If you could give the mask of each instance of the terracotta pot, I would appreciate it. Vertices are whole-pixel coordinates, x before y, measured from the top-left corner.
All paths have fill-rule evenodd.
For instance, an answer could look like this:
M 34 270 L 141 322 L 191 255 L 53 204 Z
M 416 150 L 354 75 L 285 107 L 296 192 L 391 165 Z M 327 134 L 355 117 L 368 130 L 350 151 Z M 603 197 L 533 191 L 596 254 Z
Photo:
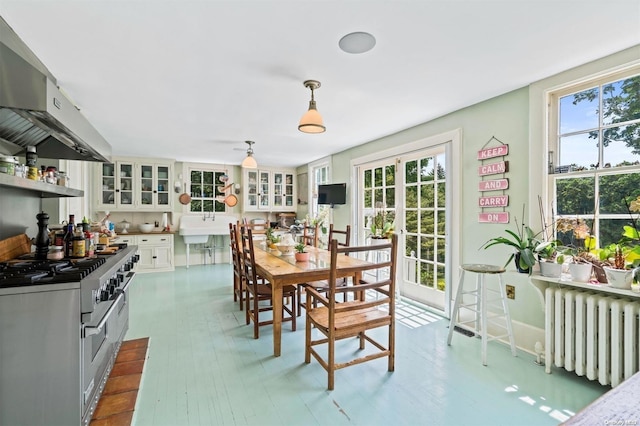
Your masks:
M 308 252 L 301 253 L 297 252 L 296 251 L 295 256 L 296 261 L 301 262 L 305 262 L 309 261 L 310 255 L 310 253 Z

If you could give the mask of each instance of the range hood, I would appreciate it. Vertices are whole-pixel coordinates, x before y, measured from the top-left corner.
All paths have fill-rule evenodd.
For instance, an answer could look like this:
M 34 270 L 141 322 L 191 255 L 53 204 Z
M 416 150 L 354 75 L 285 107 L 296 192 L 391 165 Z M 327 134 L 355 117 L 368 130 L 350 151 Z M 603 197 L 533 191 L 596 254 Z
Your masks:
M 66 96 L 58 88 L 57 81 L 4 20 L 0 16 L 0 151 L 10 155 L 24 155 L 28 146 L 36 146 L 38 156 L 43 158 L 110 162 L 111 146 L 97 131 Z

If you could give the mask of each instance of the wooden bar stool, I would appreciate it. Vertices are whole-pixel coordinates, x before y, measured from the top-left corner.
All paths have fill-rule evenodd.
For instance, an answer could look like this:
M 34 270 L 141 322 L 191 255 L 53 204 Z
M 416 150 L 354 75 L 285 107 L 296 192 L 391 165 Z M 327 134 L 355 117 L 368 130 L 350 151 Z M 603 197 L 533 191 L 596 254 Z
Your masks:
M 504 267 L 482 264 L 463 264 L 460 268 L 460 276 L 453 310 L 450 321 L 447 344 L 451 345 L 453 331 L 456 326 L 472 323 L 476 334 L 480 334 L 482 342 L 482 365 L 487 365 L 486 354 L 487 342 L 505 337 L 509 337 L 512 355 L 516 357 L 516 349 L 510 317 L 506 300 L 506 293 L 502 275 L 505 271 Z M 477 273 L 475 289 L 470 290 L 463 290 L 465 272 Z M 486 274 L 497 275 L 499 282 L 499 290 L 488 289 L 485 280 Z M 488 337 L 487 330 L 489 323 L 506 330 L 506 334 Z M 473 312 L 473 319 L 460 321 L 458 317 L 460 308 Z M 463 295 L 473 295 L 474 299 L 472 303 L 463 303 Z M 503 312 L 487 312 L 487 306 L 501 310 Z M 504 318 L 504 323 L 495 320 L 499 318 Z M 490 298 L 490 295 L 497 295 L 497 297 Z

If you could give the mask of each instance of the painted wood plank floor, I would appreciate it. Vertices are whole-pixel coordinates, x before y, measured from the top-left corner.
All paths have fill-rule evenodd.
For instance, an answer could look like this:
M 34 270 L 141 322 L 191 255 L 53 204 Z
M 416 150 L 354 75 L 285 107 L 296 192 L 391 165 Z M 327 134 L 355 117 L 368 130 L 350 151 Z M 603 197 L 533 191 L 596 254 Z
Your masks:
M 533 363 L 534 357 L 521 351 L 513 358 L 507 346 L 497 342 L 489 343 L 487 367 L 481 365 L 479 339 L 455 333 L 451 347 L 446 345 L 448 321 L 406 304 L 400 309 L 396 334 L 396 372 L 386 372 L 386 359 L 380 359 L 336 372 L 336 390 L 328 392 L 326 373 L 318 363 L 304 364 L 304 315 L 300 317 L 298 331 L 291 332 L 289 323 L 283 324 L 282 357 L 272 357 L 272 335 L 270 326 L 261 327 L 260 339 L 253 340 L 251 327 L 245 325 L 244 314 L 232 300 L 230 264 L 179 267 L 172 273 L 137 274 L 130 295 L 130 328 L 125 339 L 148 337 L 153 343 L 150 348 L 133 421 L 134 425 L 482 425 L 557 425 L 610 389 L 557 368 L 550 375 Z M 340 349 L 345 353 L 355 350 L 346 340 Z

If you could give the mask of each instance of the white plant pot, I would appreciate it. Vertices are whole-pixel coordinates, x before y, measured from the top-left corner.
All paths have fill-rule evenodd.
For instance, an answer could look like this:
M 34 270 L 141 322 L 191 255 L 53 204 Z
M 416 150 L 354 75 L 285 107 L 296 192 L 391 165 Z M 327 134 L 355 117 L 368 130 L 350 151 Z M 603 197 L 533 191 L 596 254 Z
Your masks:
M 570 263 L 569 266 L 569 272 L 573 281 L 582 282 L 587 282 L 591 279 L 592 264 L 582 264 Z
M 631 285 L 633 280 L 633 270 L 614 269 L 612 268 L 604 267 L 605 275 L 606 273 L 608 283 L 614 288 L 625 289 L 631 289 Z
M 539 261 L 541 274 L 546 277 L 558 278 L 561 276 L 563 265 L 559 263 L 553 262 Z

